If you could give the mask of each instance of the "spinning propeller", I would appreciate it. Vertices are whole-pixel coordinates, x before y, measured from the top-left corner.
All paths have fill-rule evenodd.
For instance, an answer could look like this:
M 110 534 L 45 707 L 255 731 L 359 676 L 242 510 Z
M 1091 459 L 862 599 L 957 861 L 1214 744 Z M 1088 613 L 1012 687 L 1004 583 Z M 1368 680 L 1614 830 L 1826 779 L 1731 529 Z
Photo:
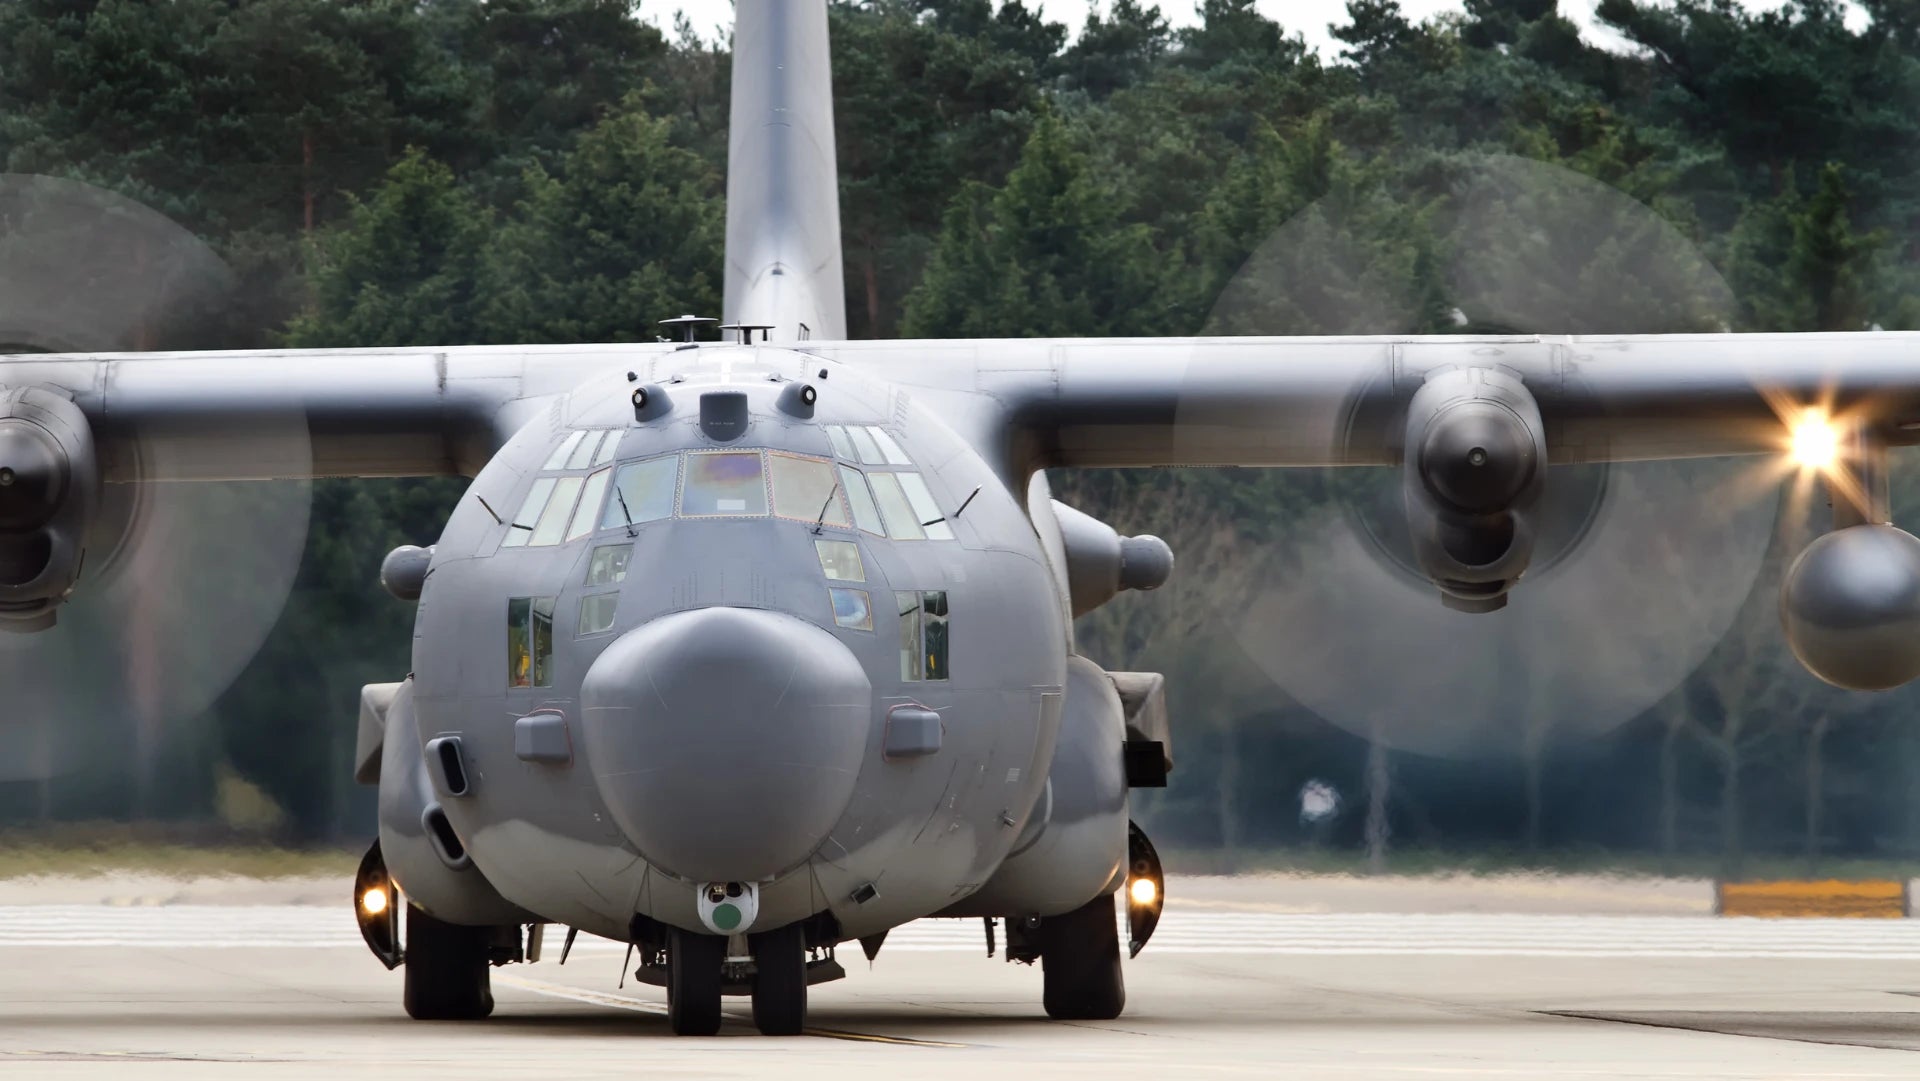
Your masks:
M 1232 566 L 1233 581 L 1198 585 L 1248 659 L 1292 697 L 1334 724 L 1402 750 L 1461 757 L 1518 752 L 1549 723 L 1556 732 L 1598 735 L 1628 721 L 1663 698 L 1696 668 L 1725 634 L 1754 586 L 1776 522 L 1780 475 L 1748 459 L 1600 465 L 1552 465 L 1530 395 L 1517 381 L 1503 385 L 1494 359 L 1483 374 L 1434 375 L 1411 399 L 1398 395 L 1388 430 L 1404 433 L 1403 468 L 1322 471 L 1279 480 L 1303 509 L 1280 525 L 1280 536 L 1228 545 L 1239 554 L 1201 569 L 1190 559 L 1174 581 Z M 1724 329 L 1732 314 L 1731 292 L 1691 242 L 1637 200 L 1570 170 L 1519 158 L 1483 157 L 1455 160 L 1436 228 L 1442 297 L 1419 294 L 1420 279 L 1375 240 L 1380 208 L 1348 193 L 1311 205 L 1268 238 L 1224 292 L 1203 334 L 1406 334 L 1432 325 L 1436 312 L 1461 333 L 1651 333 Z M 1242 527 L 1232 514 L 1195 515 L 1185 507 L 1163 534 L 1183 557 Z
M 33 364 L 0 363 L 0 407 L 0 632 L 0 667 L 9 713 L 0 723 L 0 781 L 42 779 L 79 769 L 123 775 L 130 760 L 138 784 L 152 767 L 164 730 L 199 716 L 224 692 L 256 652 L 282 610 L 305 548 L 309 483 L 105 482 L 168 474 L 167 447 L 90 430 L 86 417 L 57 391 L 24 389 L 36 382 Z M 218 257 L 189 231 L 134 201 L 81 183 L 33 176 L 0 175 L 0 353 L 145 351 L 226 345 L 225 313 L 236 281 Z M 234 436 L 227 449 L 235 461 L 311 460 L 304 417 L 290 416 Z

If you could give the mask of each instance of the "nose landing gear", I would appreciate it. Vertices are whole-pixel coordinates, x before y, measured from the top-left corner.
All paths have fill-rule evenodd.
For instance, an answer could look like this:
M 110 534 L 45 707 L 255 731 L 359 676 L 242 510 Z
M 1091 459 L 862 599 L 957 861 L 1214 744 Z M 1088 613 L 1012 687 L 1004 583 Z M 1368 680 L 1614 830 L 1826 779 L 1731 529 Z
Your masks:
M 667 938 L 666 988 L 668 996 L 670 1029 L 678 1036 L 715 1036 L 723 1020 L 721 1006 L 724 994 L 750 994 L 754 1024 L 764 1036 L 798 1036 L 805 1027 L 809 983 L 843 974 L 838 965 L 828 960 L 817 962 L 814 971 L 809 970 L 804 923 L 798 923 L 745 937 L 752 955 L 750 967 L 744 959 L 727 957 L 730 938 L 672 929 Z
M 681 1036 L 711 1036 L 717 1034 L 721 1023 L 722 970 L 726 957 L 727 938 L 684 931 L 676 928 L 670 931 L 667 954 L 667 991 L 671 1032 Z
M 749 936 L 756 969 L 752 991 L 752 1011 L 755 1025 L 764 1036 L 798 1036 L 804 1028 L 808 994 L 808 978 L 803 925 L 796 923 L 776 930 Z

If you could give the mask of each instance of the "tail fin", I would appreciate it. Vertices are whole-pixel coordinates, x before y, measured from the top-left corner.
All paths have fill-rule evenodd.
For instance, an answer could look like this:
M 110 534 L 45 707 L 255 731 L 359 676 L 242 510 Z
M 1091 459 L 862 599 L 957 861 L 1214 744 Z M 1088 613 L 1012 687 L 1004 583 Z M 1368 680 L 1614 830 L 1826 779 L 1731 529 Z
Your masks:
M 732 73 L 724 314 L 728 322 L 773 325 L 773 340 L 845 339 L 846 325 L 826 0 L 737 0 Z

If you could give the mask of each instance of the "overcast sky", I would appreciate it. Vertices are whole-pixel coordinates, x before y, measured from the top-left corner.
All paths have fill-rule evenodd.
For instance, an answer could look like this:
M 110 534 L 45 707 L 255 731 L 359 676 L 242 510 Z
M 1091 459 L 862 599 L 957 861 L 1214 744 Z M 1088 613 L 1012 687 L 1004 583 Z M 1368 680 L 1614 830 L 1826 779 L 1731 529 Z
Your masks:
M 1327 30 L 1329 23 L 1345 22 L 1346 0 L 1257 0 L 1257 7 L 1291 31 L 1303 34 L 1309 42 L 1329 55 L 1337 54 Z M 732 0 L 642 0 L 642 9 L 649 19 L 671 26 L 673 12 L 684 9 L 704 35 L 713 36 L 713 29 L 731 24 Z M 1077 33 L 1093 3 L 1105 6 L 1107 0 L 1041 0 L 1039 5 L 1051 19 L 1065 23 Z M 1402 0 L 1402 7 L 1412 18 L 1423 18 L 1438 12 L 1461 9 L 1460 0 Z M 1195 0 L 1161 0 L 1159 6 L 1175 26 L 1194 23 Z M 1561 7 L 1588 28 L 1593 26 L 1591 13 L 1598 0 L 1561 0 Z M 1747 7 L 1772 8 L 1780 6 L 1783 0 L 1747 0 Z M 1604 42 L 1610 39 L 1604 32 L 1592 33 L 1594 40 Z

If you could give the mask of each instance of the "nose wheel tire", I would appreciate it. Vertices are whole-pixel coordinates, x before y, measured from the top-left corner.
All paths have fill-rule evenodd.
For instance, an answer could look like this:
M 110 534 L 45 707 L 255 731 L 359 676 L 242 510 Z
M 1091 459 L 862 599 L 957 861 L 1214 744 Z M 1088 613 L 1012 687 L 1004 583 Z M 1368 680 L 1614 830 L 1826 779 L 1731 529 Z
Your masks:
M 413 905 L 407 906 L 403 1001 L 409 1017 L 420 1020 L 477 1020 L 489 1016 L 495 1004 L 490 991 L 489 958 L 490 928 L 466 927 L 438 920 Z
M 725 937 L 693 933 L 674 929 L 668 942 L 668 996 L 670 1029 L 677 1036 L 713 1036 L 721 1026 L 722 970 L 726 954 Z
M 1126 1001 L 1114 898 L 1105 895 L 1072 912 L 1041 920 L 1040 936 L 1044 1008 L 1049 1017 L 1056 1020 L 1112 1020 L 1121 1015 Z
M 805 1024 L 808 991 L 804 934 L 798 923 L 749 937 L 756 969 L 752 993 L 752 1011 L 755 1025 L 764 1036 L 792 1036 L 801 1034 Z

